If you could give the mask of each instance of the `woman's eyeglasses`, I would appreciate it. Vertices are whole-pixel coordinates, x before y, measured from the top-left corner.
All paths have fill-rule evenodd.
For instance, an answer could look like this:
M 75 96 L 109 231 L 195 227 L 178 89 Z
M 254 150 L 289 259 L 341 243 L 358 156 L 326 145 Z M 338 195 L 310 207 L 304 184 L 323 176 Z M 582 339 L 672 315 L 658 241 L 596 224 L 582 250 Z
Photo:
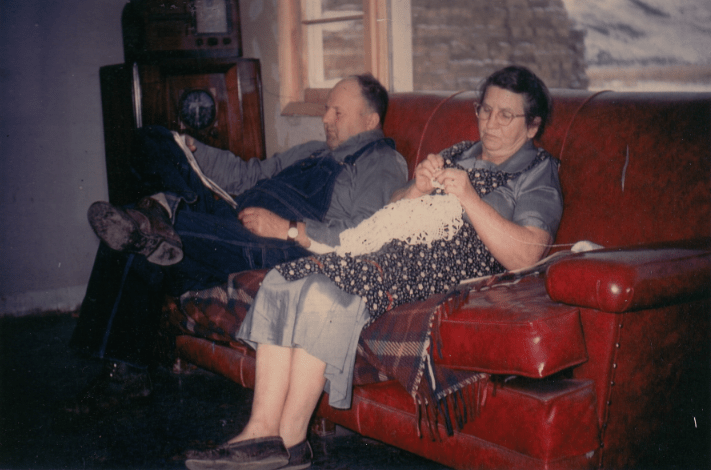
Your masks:
M 508 126 L 512 122 L 514 118 L 525 117 L 525 114 L 514 114 L 507 110 L 503 110 L 498 112 L 495 116 L 496 123 L 502 127 Z M 483 105 L 478 103 L 475 107 L 475 111 L 478 118 L 482 120 L 487 120 L 491 118 L 493 110 L 490 106 Z

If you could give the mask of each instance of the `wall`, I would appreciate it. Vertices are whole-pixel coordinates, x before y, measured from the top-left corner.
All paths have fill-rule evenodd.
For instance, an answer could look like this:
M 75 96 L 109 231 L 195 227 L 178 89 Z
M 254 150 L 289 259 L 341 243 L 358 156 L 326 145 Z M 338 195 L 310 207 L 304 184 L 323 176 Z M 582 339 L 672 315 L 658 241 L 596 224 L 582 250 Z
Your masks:
M 240 0 L 240 12 L 242 24 L 243 52 L 245 57 L 258 58 L 261 64 L 264 101 L 265 125 L 265 136 L 267 151 L 267 155 L 271 156 L 274 152 L 282 151 L 295 145 L 313 139 L 324 140 L 325 136 L 320 118 L 295 116 L 289 117 L 281 116 L 281 108 L 279 100 L 278 39 L 277 14 L 277 2 L 282 0 Z
M 24 0 L 2 2 L 0 18 L 0 100 L 3 109 L 0 118 L 0 294 L 0 314 L 18 314 L 40 309 L 75 309 L 82 299 L 98 242 L 86 220 L 86 210 L 92 201 L 107 198 L 98 67 L 123 61 L 120 21 L 124 0 Z

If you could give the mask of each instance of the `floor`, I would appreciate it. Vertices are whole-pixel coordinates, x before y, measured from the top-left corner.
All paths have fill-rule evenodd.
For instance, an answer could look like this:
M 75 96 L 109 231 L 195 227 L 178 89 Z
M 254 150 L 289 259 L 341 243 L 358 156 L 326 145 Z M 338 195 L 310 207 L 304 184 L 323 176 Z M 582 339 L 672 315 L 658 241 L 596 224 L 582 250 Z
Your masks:
M 176 374 L 166 369 L 159 369 L 154 378 L 155 393 L 150 403 L 129 406 L 91 418 L 68 417 L 58 411 L 58 404 L 74 396 L 98 369 L 96 362 L 74 356 L 66 347 L 76 320 L 71 314 L 46 314 L 19 318 L 0 318 L 0 469 L 183 469 L 183 451 L 223 442 L 239 431 L 247 420 L 253 393 L 221 377 L 200 370 L 187 374 Z M 380 469 L 445 470 L 443 466 L 337 427 L 337 434 L 323 438 L 309 437 L 315 454 L 313 469 L 376 470 Z M 709 468 L 709 431 L 702 425 L 702 429 L 691 429 L 682 446 L 672 445 L 682 436 L 671 436 L 660 444 L 653 462 L 643 469 L 676 469 Z
M 76 419 L 58 411 L 58 404 L 74 396 L 98 369 L 96 362 L 75 356 L 66 347 L 76 321 L 70 314 L 47 314 L 39 316 L 0 319 L 0 469 L 184 469 L 183 454 L 185 450 L 223 442 L 240 431 L 247 420 L 253 393 L 221 377 L 201 370 L 187 374 L 175 374 L 161 367 L 154 378 L 154 395 L 148 404 L 130 406 L 91 418 Z M 310 437 L 315 456 L 313 470 L 345 470 L 388 469 L 445 470 L 444 466 L 338 428 L 336 434 L 324 438 Z

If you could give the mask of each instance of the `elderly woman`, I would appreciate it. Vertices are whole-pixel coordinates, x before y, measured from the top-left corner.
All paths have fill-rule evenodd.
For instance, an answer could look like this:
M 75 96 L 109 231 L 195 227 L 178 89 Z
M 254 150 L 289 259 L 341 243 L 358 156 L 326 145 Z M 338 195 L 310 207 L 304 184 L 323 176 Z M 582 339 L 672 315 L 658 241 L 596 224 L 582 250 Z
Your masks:
M 329 405 L 347 409 L 351 403 L 352 374 L 359 335 L 377 316 L 405 302 L 423 299 L 457 285 L 462 280 L 530 266 L 545 256 L 558 226 L 562 212 L 557 160 L 532 143 L 542 135 L 552 109 L 548 90 L 540 79 L 525 68 L 512 66 L 493 73 L 480 87 L 480 99 L 475 108 L 481 141 L 463 142 L 427 158 L 417 166 L 414 180 L 393 195 L 393 203 L 382 210 L 397 210 L 402 203 L 430 197 L 456 199 L 460 224 L 445 224 L 442 237 L 422 243 L 415 242 L 416 236 L 393 236 L 375 251 L 358 254 L 342 249 L 282 265 L 268 273 L 237 336 L 256 349 L 256 379 L 251 417 L 241 433 L 215 450 L 191 453 L 185 464 L 191 469 L 297 469 L 310 467 L 312 455 L 306 436 L 308 424 L 323 390 L 329 392 Z M 377 212 L 366 231 L 371 234 L 381 221 Z

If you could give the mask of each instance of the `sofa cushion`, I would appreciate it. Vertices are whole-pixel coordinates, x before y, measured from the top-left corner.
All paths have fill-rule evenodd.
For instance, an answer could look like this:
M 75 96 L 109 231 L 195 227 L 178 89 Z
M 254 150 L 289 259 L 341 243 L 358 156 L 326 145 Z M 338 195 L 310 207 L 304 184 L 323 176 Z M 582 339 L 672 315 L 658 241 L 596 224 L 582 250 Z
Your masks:
M 587 352 L 578 308 L 556 303 L 547 296 L 543 276 L 530 276 L 513 283 L 496 285 L 481 290 L 471 289 L 461 302 L 451 303 L 446 307 L 435 328 L 434 334 L 437 339 L 432 356 L 435 363 L 456 369 L 473 370 L 495 374 L 512 374 L 535 378 L 547 376 L 587 360 Z

